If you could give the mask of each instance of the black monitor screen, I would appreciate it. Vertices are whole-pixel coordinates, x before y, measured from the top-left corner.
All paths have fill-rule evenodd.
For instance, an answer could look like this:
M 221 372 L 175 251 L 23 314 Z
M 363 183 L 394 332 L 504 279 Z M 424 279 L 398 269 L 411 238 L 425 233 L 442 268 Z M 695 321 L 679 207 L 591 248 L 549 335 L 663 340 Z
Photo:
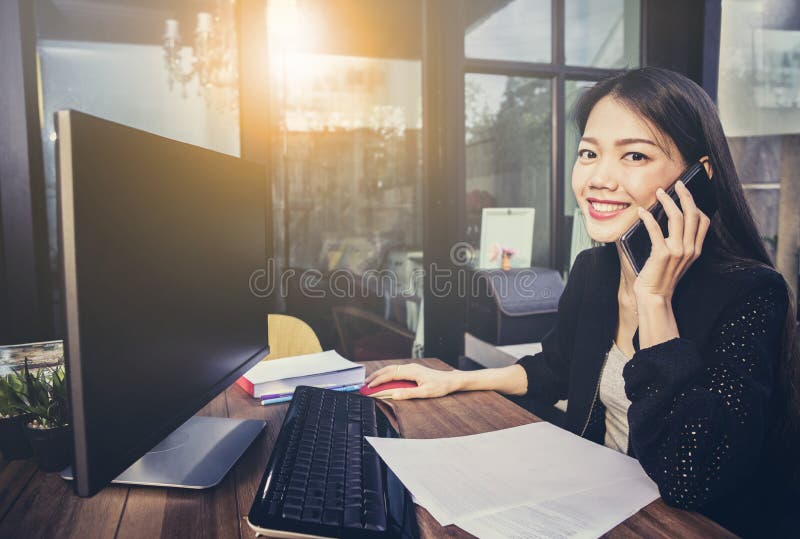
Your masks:
M 57 112 L 59 217 L 64 286 L 66 360 L 75 444 L 74 470 L 78 494 L 90 495 L 109 482 L 217 395 L 267 352 L 266 301 L 250 290 L 251 275 L 265 264 L 266 177 L 262 166 L 72 111 Z

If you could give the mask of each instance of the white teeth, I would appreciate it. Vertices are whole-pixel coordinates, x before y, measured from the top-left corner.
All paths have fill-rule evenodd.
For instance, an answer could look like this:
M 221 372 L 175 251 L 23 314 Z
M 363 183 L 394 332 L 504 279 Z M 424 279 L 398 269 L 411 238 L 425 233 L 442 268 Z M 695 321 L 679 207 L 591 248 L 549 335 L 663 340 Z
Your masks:
M 602 212 L 612 212 L 627 208 L 630 204 L 615 204 L 605 203 L 591 202 L 592 207 L 597 211 Z

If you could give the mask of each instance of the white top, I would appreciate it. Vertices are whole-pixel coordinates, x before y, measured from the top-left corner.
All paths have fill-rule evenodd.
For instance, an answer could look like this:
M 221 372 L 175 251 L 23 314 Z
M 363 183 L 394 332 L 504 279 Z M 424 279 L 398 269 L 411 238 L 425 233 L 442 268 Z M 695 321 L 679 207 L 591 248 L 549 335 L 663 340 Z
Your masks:
M 631 402 L 626 396 L 622 372 L 625 365 L 629 360 L 614 341 L 602 371 L 599 392 L 599 398 L 606 408 L 605 423 L 606 428 L 604 445 L 623 453 L 627 453 L 628 447 L 629 428 L 627 416 L 627 412 Z

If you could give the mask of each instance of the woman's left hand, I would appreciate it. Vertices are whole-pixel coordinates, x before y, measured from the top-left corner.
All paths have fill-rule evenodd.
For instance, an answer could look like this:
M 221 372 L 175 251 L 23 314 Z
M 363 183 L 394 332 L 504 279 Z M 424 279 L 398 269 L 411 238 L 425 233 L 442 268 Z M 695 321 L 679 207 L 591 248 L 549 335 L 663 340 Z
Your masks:
M 638 297 L 659 297 L 670 300 L 677 284 L 686 271 L 701 254 L 702 246 L 710 225 L 710 218 L 697 208 L 692 195 L 680 180 L 676 185 L 676 191 L 680 197 L 681 209 L 663 189 L 659 188 L 656 194 L 668 217 L 668 237 L 664 237 L 654 215 L 640 207 L 639 214 L 649 234 L 652 245 L 651 254 L 634 283 L 634 291 Z

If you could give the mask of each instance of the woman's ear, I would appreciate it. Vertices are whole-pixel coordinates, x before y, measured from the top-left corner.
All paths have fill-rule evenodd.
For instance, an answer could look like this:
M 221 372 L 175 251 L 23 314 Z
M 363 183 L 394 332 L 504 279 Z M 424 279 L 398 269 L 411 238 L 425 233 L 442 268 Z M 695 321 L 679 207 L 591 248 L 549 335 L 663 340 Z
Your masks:
M 710 163 L 710 160 L 708 156 L 704 156 L 699 159 L 699 160 L 704 166 L 707 174 L 710 180 L 713 176 L 713 169 Z

